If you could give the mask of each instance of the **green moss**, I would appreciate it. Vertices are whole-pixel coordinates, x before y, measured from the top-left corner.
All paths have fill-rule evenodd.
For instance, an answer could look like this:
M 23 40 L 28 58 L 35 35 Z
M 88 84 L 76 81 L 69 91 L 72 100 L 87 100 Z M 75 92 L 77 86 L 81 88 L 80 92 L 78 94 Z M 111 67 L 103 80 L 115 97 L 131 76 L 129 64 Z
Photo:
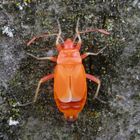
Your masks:
M 9 82 L 9 84 L 13 87 L 17 86 L 19 82 L 20 85 L 19 81 L 21 77 L 20 73 L 21 72 L 17 71 L 14 76 Z

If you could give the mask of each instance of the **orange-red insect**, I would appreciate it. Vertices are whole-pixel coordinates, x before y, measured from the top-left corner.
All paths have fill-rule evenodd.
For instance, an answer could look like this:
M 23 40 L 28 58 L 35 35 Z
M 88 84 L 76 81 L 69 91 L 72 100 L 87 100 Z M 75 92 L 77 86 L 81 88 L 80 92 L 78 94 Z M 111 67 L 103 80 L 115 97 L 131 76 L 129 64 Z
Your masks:
M 41 35 L 34 37 L 28 42 L 28 46 L 32 43 L 37 39 L 41 37 L 57 36 L 56 43 L 56 47 L 59 53 L 57 57 L 45 57 L 39 58 L 33 55 L 28 53 L 31 56 L 37 59 L 38 60 L 50 60 L 57 63 L 56 67 L 55 65 L 54 73 L 43 77 L 40 80 L 37 87 L 33 102 L 36 102 L 39 91 L 40 85 L 45 82 L 49 80 L 54 78 L 54 98 L 57 106 L 61 112 L 63 112 L 64 115 L 67 121 L 74 121 L 78 118 L 78 114 L 80 113 L 84 106 L 86 101 L 87 95 L 87 87 L 86 78 L 96 83 L 98 86 L 94 96 L 95 99 L 98 95 L 98 94 L 100 87 L 100 80 L 94 76 L 89 74 L 86 74 L 84 67 L 82 63 L 82 59 L 83 59 L 90 55 L 97 55 L 102 52 L 105 48 L 105 47 L 101 49 L 98 53 L 87 52 L 87 53 L 80 55 L 79 51 L 82 43 L 81 39 L 80 34 L 92 32 L 98 32 L 102 33 L 106 35 L 110 35 L 108 34 L 110 33 L 102 29 L 92 29 L 84 31 L 79 32 L 78 30 L 79 20 L 78 20 L 76 28 L 76 34 L 74 39 L 73 40 L 69 38 L 64 41 L 63 40 L 61 36 L 61 30 L 59 22 L 58 23 L 59 29 L 59 33 L 57 34 L 47 34 L 45 33 Z M 77 43 L 76 39 L 78 39 Z

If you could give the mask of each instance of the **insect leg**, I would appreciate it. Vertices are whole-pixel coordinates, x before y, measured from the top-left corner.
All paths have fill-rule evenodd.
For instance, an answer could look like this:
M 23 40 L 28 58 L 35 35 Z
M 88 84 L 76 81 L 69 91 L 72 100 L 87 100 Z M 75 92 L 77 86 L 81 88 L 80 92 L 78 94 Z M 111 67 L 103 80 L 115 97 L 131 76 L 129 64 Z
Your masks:
M 88 74 L 86 74 L 86 78 L 87 78 L 92 81 L 98 84 L 98 86 L 96 92 L 94 96 L 94 99 L 97 98 L 100 87 L 101 83 L 99 79 L 92 75 Z
M 43 33 L 43 34 L 36 36 L 35 36 L 27 43 L 27 47 L 28 46 L 33 43 L 36 39 L 47 37 L 53 36 L 57 36 L 57 34 L 56 33 L 52 34 Z
M 34 97 L 33 102 L 36 102 L 39 91 L 39 89 L 42 83 L 43 83 L 53 78 L 54 78 L 54 74 L 50 74 L 46 76 L 45 76 L 42 78 L 40 80 L 37 87 L 36 92 Z
M 54 62 L 58 61 L 57 60 L 57 58 L 55 57 L 37 57 L 32 54 L 28 53 L 26 54 L 38 60 L 50 60 Z
M 110 35 L 110 33 L 103 29 L 89 29 L 84 31 L 78 32 L 81 34 L 92 32 L 98 32 L 102 33 L 106 35 Z
M 96 56 L 102 52 L 106 47 L 103 48 L 99 51 L 97 53 L 87 52 L 85 54 L 81 55 L 82 60 L 83 59 L 90 55 Z

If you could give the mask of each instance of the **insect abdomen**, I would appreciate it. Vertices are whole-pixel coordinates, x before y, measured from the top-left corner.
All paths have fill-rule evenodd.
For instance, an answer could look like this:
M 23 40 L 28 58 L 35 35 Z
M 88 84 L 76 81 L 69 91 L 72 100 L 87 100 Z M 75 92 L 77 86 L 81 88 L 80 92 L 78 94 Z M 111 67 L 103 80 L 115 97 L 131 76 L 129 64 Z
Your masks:
M 88 96 L 84 96 L 84 98 L 82 100 L 74 102 L 70 102 L 66 103 L 62 102 L 58 99 L 55 99 L 57 105 L 60 111 L 63 112 L 64 116 L 65 116 L 66 120 L 70 121 L 74 121 L 78 118 L 78 114 L 80 113 L 84 106 L 86 101 L 86 97 Z

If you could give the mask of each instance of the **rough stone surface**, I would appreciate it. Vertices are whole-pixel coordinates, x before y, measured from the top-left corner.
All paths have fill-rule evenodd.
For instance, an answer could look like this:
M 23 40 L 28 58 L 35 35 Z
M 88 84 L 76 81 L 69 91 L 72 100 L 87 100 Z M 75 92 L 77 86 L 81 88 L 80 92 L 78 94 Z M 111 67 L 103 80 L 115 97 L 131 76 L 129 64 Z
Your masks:
M 18 1 L 10 0 L 4 0 L 0 2 L 0 139 L 5 140 L 46 140 L 50 139 L 71 140 L 125 140 L 140 140 L 140 8 L 140 4 L 139 0 L 119 0 L 115 1 L 99 0 L 82 0 L 76 1 L 62 0 L 47 0 L 31 0 Z M 96 85 L 88 81 L 88 98 L 84 109 L 80 114 L 78 120 L 74 123 L 70 124 L 65 121 L 62 114 L 57 110 L 53 97 L 53 81 L 50 81 L 41 86 L 39 98 L 35 104 L 23 107 L 14 106 L 17 102 L 24 103 L 31 101 L 34 95 L 37 84 L 40 78 L 48 73 L 52 73 L 55 64 L 48 61 L 36 61 L 25 53 L 29 52 L 37 56 L 44 56 L 57 55 L 57 51 L 55 49 L 55 37 L 47 39 L 40 39 L 30 47 L 26 47 L 26 43 L 30 38 L 43 32 L 56 33 L 58 29 L 56 20 L 58 17 L 61 24 L 64 39 L 74 36 L 77 19 L 80 18 L 79 30 L 84 30 L 88 28 L 104 28 L 112 34 L 108 37 L 95 33 L 86 34 L 82 35 L 83 44 L 82 46 L 81 53 L 88 51 L 92 52 L 96 52 L 102 47 L 107 46 L 107 49 L 103 53 L 96 57 L 91 56 L 83 61 L 87 72 L 95 75 L 101 79 L 102 83 L 99 98 L 107 103 L 105 103 L 98 100 L 93 101 L 93 95 L 96 89 Z M 8 34 L 3 33 L 4 26 L 9 28 L 13 35 L 13 37 L 8 36 Z M 14 120 L 20 123 L 10 127 L 8 123 L 10 117 Z

